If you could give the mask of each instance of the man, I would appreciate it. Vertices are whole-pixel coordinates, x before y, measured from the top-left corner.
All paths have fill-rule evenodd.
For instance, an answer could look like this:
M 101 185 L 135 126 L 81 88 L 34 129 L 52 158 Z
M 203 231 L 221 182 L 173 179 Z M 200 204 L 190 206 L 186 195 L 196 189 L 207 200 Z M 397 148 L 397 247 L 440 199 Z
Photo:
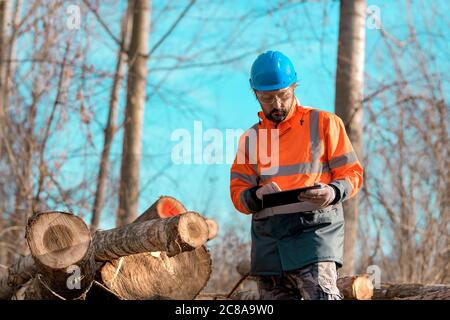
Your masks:
M 258 286 L 261 299 L 343 299 L 336 285 L 338 267 L 342 266 L 344 227 L 342 202 L 354 196 L 361 188 L 363 171 L 347 135 L 342 120 L 334 114 L 300 105 L 294 94 L 297 78 L 292 62 L 280 52 L 269 51 L 257 57 L 251 68 L 250 84 L 263 111 L 258 113 L 260 121 L 242 136 L 236 157 L 231 169 L 230 194 L 236 209 L 246 214 L 252 214 L 252 229 L 251 274 L 258 277 Z M 312 189 L 297 195 L 300 202 L 262 209 L 262 199 L 264 194 L 315 185 L 320 184 L 319 189 Z

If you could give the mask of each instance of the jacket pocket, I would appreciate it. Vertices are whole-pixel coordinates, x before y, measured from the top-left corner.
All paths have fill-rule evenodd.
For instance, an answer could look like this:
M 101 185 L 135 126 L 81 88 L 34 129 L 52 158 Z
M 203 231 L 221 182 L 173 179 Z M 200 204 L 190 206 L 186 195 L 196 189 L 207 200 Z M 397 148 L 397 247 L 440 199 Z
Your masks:
M 299 223 L 302 228 L 310 228 L 329 225 L 336 221 L 340 220 L 340 216 L 338 208 L 334 207 L 329 207 L 321 209 L 312 211 L 309 213 L 299 213 Z

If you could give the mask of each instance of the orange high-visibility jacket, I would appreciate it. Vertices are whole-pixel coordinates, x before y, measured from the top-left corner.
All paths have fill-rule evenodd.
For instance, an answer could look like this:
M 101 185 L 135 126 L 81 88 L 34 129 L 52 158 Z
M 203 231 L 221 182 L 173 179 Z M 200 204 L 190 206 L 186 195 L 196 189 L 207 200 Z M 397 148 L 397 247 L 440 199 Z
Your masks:
M 347 135 L 342 120 L 336 115 L 332 113 L 302 106 L 298 102 L 291 110 L 286 119 L 277 125 L 265 117 L 262 111 L 257 114 L 261 120 L 241 136 L 237 154 L 231 169 L 230 190 L 232 201 L 237 210 L 246 214 L 256 213 L 257 209 L 252 208 L 247 190 L 275 181 L 283 191 L 313 185 L 317 182 L 333 185 L 340 192 L 339 203 L 354 196 L 361 187 L 363 171 Z M 277 152 L 276 148 L 271 145 L 273 142 L 272 138 L 273 130 L 277 130 L 278 140 L 278 161 L 271 152 Z

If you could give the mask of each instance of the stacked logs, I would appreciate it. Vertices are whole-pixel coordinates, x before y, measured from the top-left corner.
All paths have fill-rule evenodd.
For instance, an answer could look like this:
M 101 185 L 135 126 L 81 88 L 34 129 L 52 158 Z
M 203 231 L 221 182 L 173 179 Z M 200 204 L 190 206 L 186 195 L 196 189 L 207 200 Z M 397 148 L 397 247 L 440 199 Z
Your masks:
M 53 211 L 37 213 L 29 220 L 26 230 L 26 238 L 31 254 L 16 261 L 8 270 L 8 274 L 0 278 L 0 299 L 88 299 L 91 292 L 95 290 L 97 299 L 99 294 L 120 299 L 193 299 L 207 283 L 211 272 L 211 257 L 204 244 L 217 235 L 218 228 L 215 222 L 185 208 L 179 201 L 172 197 L 162 196 L 147 210 L 132 223 L 122 227 L 104 231 L 99 230 L 92 235 L 82 219 L 70 213 Z

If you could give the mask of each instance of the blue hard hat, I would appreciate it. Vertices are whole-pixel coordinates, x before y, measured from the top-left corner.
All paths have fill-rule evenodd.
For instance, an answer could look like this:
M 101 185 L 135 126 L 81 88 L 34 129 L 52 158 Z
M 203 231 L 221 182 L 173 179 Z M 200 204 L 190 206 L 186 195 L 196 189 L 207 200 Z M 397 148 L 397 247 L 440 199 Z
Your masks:
M 254 62 L 251 68 L 250 84 L 253 89 L 260 91 L 271 91 L 285 88 L 291 85 L 297 81 L 297 74 L 292 63 L 289 58 L 279 51 L 268 51 L 259 55 Z

